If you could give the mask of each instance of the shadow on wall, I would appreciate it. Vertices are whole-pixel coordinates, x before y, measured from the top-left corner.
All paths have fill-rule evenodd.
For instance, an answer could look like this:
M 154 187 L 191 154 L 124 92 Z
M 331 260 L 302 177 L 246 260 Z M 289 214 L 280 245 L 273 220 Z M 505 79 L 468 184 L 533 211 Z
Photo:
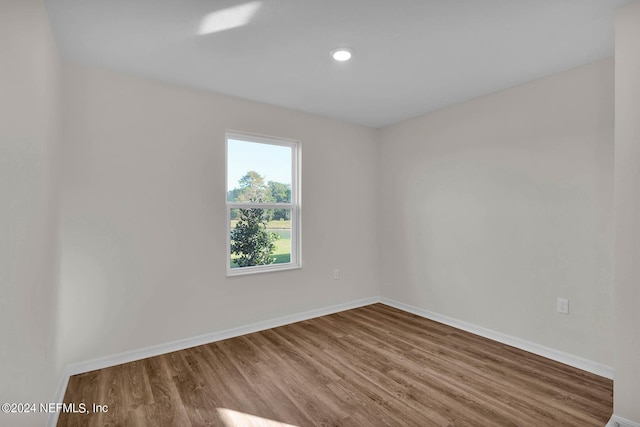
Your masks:
M 117 232 L 107 222 L 69 221 L 62 227 L 60 246 L 60 272 L 58 326 L 59 342 L 58 355 L 63 363 L 71 363 L 93 355 L 92 349 L 100 346 L 106 336 L 111 336 L 114 330 L 120 330 L 119 335 L 125 334 L 133 327 L 128 320 L 128 314 L 137 305 L 139 275 L 133 266 L 131 241 Z

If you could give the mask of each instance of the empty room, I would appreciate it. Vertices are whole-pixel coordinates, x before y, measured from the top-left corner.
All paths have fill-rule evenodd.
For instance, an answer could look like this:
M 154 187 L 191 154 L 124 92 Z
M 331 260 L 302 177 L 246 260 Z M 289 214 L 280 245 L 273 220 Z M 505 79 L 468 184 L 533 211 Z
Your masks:
M 640 0 L 341 0 L 0 0 L 0 426 L 581 426 L 640 427 Z

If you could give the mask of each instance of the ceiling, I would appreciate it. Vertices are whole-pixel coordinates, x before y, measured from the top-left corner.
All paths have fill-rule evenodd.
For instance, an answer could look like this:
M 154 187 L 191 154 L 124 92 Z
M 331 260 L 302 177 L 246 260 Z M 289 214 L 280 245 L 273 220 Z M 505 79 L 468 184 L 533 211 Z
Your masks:
M 377 128 L 476 97 L 611 56 L 614 51 L 614 9 L 630 0 L 45 0 L 62 58 L 81 63 L 281 106 Z M 336 63 L 328 53 L 337 46 L 348 46 L 355 52 L 351 62 Z

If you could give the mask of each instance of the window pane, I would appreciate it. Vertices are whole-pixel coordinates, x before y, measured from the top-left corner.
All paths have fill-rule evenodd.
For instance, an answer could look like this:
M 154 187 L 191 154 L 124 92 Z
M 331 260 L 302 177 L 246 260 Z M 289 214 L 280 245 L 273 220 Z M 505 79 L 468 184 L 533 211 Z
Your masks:
M 228 142 L 227 190 L 227 200 L 239 202 L 270 203 L 291 203 L 292 165 L 292 147 L 235 140 L 230 138 Z
M 230 210 L 230 249 L 231 257 L 230 264 L 231 268 L 287 263 L 291 263 L 291 209 L 268 209 L 250 208 L 246 209 L 234 208 Z

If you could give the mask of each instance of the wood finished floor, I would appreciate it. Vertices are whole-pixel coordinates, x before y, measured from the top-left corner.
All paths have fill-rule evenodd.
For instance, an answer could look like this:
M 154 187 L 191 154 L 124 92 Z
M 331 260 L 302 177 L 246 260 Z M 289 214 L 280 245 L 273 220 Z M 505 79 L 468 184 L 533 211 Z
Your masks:
M 380 304 L 360 308 L 71 377 L 63 402 L 108 405 L 108 413 L 78 414 L 61 414 L 57 426 L 257 426 L 272 427 L 284 425 L 313 426 L 604 426 L 612 413 L 612 381 L 559 363 Z

